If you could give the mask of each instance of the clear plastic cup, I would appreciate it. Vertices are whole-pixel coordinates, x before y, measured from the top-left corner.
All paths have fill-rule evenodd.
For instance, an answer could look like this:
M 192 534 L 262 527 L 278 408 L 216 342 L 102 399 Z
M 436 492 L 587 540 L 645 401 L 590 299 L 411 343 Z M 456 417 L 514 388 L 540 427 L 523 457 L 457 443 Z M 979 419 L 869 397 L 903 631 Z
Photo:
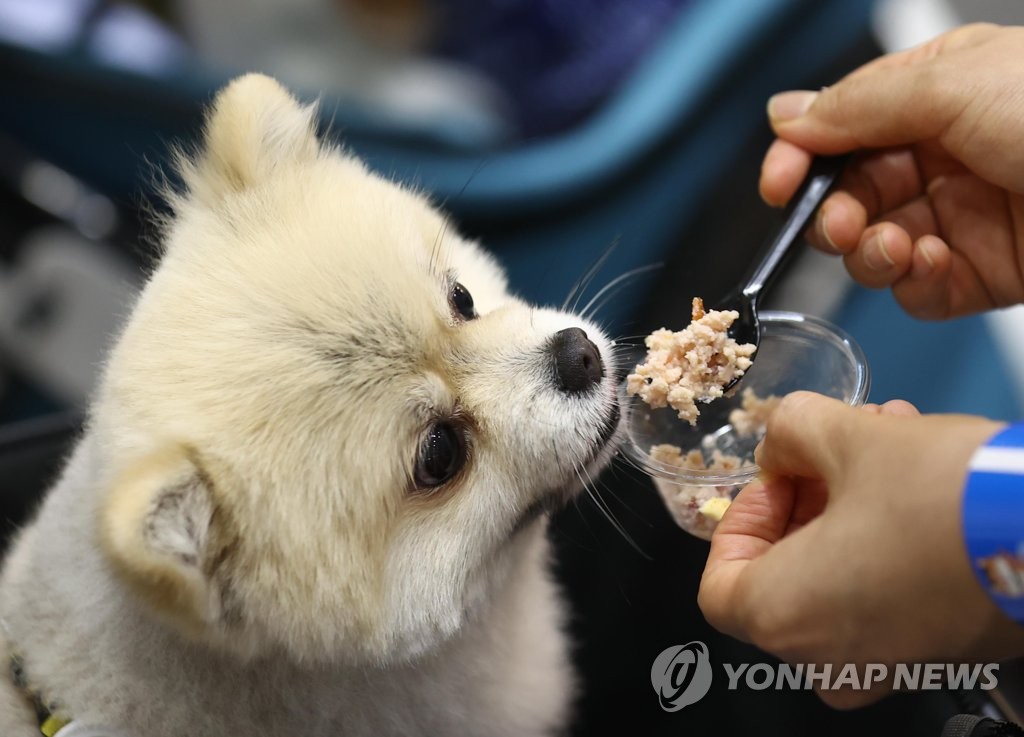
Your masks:
M 636 396 L 622 395 L 628 418 L 628 437 L 623 449 L 635 464 L 651 476 L 668 509 L 679 526 L 697 537 L 709 539 L 717 522 L 698 511 L 706 501 L 715 497 L 731 497 L 756 477 L 759 469 L 753 460 L 753 451 L 763 435 L 763 430 L 743 435 L 730 423 L 729 414 L 741 407 L 744 391 L 751 390 L 761 399 L 801 390 L 809 390 L 839 399 L 852 406 L 861 406 L 867 399 L 870 383 L 869 371 L 863 351 L 846 332 L 822 319 L 797 313 L 768 311 L 761 313 L 761 341 L 752 366 L 740 381 L 734 394 L 699 406 L 700 414 L 695 427 L 680 419 L 672 408 L 652 409 Z M 737 466 L 728 470 L 692 470 L 658 461 L 649 454 L 653 445 L 668 444 L 679 447 L 683 453 L 699 449 L 705 461 L 710 460 L 714 451 L 739 459 Z

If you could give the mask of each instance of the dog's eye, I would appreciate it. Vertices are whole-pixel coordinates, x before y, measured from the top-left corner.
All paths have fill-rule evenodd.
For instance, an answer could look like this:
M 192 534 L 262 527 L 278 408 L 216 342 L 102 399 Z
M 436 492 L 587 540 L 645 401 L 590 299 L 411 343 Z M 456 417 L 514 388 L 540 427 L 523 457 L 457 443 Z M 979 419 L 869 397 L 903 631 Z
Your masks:
M 431 488 L 439 486 L 451 479 L 462 467 L 466 459 L 466 448 L 464 436 L 453 424 L 446 422 L 437 422 L 429 428 L 421 444 L 415 470 L 415 481 L 418 488 Z
M 456 282 L 453 287 L 449 298 L 453 309 L 459 316 L 466 320 L 471 320 L 477 317 L 472 296 L 466 288 L 461 284 Z

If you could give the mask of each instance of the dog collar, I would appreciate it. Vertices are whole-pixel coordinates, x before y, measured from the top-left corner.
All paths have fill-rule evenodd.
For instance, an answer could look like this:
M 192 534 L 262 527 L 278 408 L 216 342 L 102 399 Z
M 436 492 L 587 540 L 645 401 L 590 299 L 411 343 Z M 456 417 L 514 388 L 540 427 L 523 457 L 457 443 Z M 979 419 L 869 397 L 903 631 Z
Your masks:
M 37 720 L 40 734 L 46 737 L 55 737 L 72 724 L 71 720 L 58 705 L 43 698 L 40 691 L 31 686 L 26 671 L 23 657 L 19 654 L 14 646 L 7 623 L 0 618 L 0 634 L 7 642 L 10 654 L 8 665 L 8 673 L 12 683 L 35 713 Z M 62 732 L 66 737 L 68 732 Z
M 12 682 L 35 712 L 40 732 L 45 737 L 55 737 L 71 724 L 71 720 L 58 704 L 45 700 L 39 691 L 31 686 L 25 671 L 24 662 L 20 655 L 13 653 L 10 658 L 9 671 Z
M 88 725 L 78 722 L 74 722 L 59 703 L 45 698 L 40 690 L 32 685 L 26 671 L 24 659 L 15 648 L 5 621 L 0 618 L 0 639 L 6 639 L 11 653 L 8 664 L 8 672 L 11 682 L 35 713 L 40 734 L 44 737 L 128 737 L 123 731 Z

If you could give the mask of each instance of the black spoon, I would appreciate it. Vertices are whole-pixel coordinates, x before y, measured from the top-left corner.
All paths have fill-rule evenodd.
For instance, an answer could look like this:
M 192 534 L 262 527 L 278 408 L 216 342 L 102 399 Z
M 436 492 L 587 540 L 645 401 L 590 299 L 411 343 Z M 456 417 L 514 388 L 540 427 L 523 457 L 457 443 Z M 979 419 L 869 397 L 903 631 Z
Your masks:
M 813 160 L 807 175 L 785 210 L 785 221 L 777 234 L 762 247 L 754 266 L 740 289 L 721 301 L 715 308 L 721 310 L 735 310 L 740 314 L 727 333 L 738 343 L 759 345 L 761 332 L 758 314 L 758 301 L 781 271 L 781 266 L 793 251 L 792 246 L 799 241 L 808 224 L 837 181 L 849 155 L 831 157 L 818 157 Z M 732 389 L 742 377 L 736 377 L 722 388 L 726 391 Z

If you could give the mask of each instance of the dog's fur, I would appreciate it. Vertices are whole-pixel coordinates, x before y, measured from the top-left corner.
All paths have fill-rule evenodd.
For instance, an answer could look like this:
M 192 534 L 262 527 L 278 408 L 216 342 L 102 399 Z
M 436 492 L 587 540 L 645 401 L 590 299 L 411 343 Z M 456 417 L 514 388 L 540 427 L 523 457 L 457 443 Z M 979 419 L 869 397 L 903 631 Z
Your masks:
M 531 307 L 507 294 L 503 273 L 490 257 L 462 238 L 420 196 L 385 181 L 314 135 L 314 114 L 267 77 L 249 76 L 233 82 L 215 101 L 201 152 L 181 162 L 185 190 L 175 197 L 163 254 L 110 358 L 83 437 L 34 521 L 20 533 L 0 577 L 0 610 L 9 646 L 22 654 L 31 682 L 79 721 L 157 737 L 405 735 L 543 735 L 565 726 L 573 686 L 558 594 L 550 578 L 545 512 L 567 500 L 611 455 L 618 418 L 610 345 L 595 326 L 562 312 Z M 603 378 L 588 391 L 565 393 L 553 378 L 550 336 L 573 325 L 586 329 L 606 365 Z M 467 438 L 468 461 L 452 480 L 434 489 L 416 488 L 414 468 L 426 429 L 439 418 L 454 421 Z M 0 678 L 0 735 L 37 735 L 31 717 L 6 679 Z M 448 297 L 457 280 L 473 294 L 479 318 L 463 320 Z

